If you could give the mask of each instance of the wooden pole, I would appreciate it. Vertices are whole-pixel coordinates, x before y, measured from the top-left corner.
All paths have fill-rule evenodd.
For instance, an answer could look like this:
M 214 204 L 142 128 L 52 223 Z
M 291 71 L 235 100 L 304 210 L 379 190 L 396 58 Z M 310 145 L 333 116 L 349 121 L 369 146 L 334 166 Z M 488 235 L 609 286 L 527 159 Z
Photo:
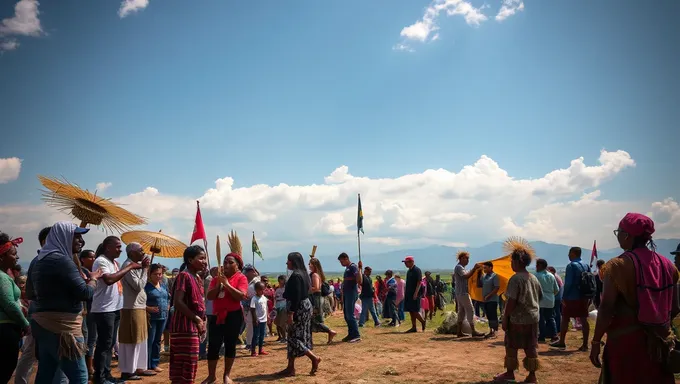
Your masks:
M 360 238 L 360 231 L 359 226 L 358 228 L 359 223 L 358 221 L 359 217 L 357 217 L 357 232 L 358 248 L 359 262 L 361 262 L 361 255 Z M 360 194 L 358 194 L 358 201 L 360 204 Z M 363 223 L 362 221 L 362 225 L 363 227 Z M 363 217 L 363 214 L 362 215 Z
M 359 230 L 357 234 L 358 246 L 358 250 L 359 260 L 361 263 L 361 250 L 360 241 L 360 237 Z
M 212 269 L 211 268 L 210 262 L 210 258 L 207 244 L 207 240 L 205 238 L 203 239 L 204 243 L 204 247 L 206 254 L 207 262 L 208 266 L 208 270 Z

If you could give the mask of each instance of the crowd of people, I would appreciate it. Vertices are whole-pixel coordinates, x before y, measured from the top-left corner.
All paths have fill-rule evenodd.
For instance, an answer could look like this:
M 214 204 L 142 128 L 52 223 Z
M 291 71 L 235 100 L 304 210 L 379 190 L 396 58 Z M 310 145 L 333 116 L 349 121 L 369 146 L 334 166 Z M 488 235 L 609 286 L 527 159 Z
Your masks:
M 201 358 L 207 360 L 208 374 L 202 384 L 217 383 L 217 364 L 223 355 L 224 367 L 220 382 L 229 383 L 238 345 L 243 345 L 254 359 L 269 355 L 263 339 L 276 331 L 277 341 L 286 344 L 288 363 L 278 376 L 296 376 L 296 359 L 306 357 L 311 361 L 311 376 L 318 371 L 322 358 L 314 352 L 312 333 L 325 333 L 330 345 L 338 333 L 324 324 L 327 314 L 341 309 L 348 331 L 341 341 L 352 344 L 361 341 L 361 330 L 370 319 L 375 327 L 399 327 L 409 313 L 410 326 L 404 333 L 424 332 L 427 324 L 446 303 L 447 284 L 427 271 L 423 274 L 412 255 L 402 261 L 407 270 L 405 278 L 389 270 L 373 279 L 373 269 L 351 261 L 348 254 L 340 253 L 337 260 L 345 269 L 342 279 L 328 280 L 319 259 L 311 256 L 307 265 L 298 251 L 287 255 L 287 275 L 280 275 L 274 285 L 236 252 L 227 254 L 222 265 L 208 269 L 205 249 L 190 245 L 184 252 L 182 266 L 167 277 L 165 266 L 151 263 L 139 243 L 129 243 L 125 248 L 126 260 L 118 262 L 124 248 L 119 237 L 109 236 L 94 251 L 84 249 L 87 230 L 69 222 L 59 222 L 39 232 L 41 248 L 24 276 L 17 267 L 17 248 L 24 240 L 0 232 L 0 335 L 4 344 L 0 351 L 0 382 L 27 383 L 37 364 L 36 383 L 86 383 L 107 384 L 138 380 L 164 372 L 159 366 L 163 346 L 169 354 L 169 378 L 171 383 L 194 383 Z M 519 368 L 519 350 L 524 352 L 525 383 L 536 383 L 540 366 L 538 344 L 547 341 L 552 349 L 565 350 L 570 321 L 583 332 L 583 342 L 578 351 L 589 352 L 592 364 L 601 369 L 601 383 L 674 383 L 675 339 L 670 322 L 680 311 L 678 300 L 678 270 L 672 262 L 656 252 L 652 238 L 654 222 L 642 214 L 627 214 L 614 232 L 624 253 L 608 262 L 598 261 L 596 273 L 581 258 L 581 248 L 570 248 L 564 279 L 521 238 L 505 242 L 513 273 L 504 288 L 492 262 L 478 263 L 468 270 L 471 254 L 459 251 L 452 278 L 452 300 L 456 308 L 458 337 L 496 338 L 500 329 L 504 330 L 505 371 L 494 377 L 497 382 L 513 381 Z M 591 303 L 599 310 L 592 340 L 588 320 Z M 474 275 L 484 300 L 473 301 L 469 289 Z M 476 323 L 481 314 L 488 320 L 489 333 L 478 332 Z M 111 373 L 112 359 L 117 359 L 121 377 L 115 379 Z M 463 332 L 467 321 L 472 334 Z M 526 270 L 534 262 L 536 272 Z

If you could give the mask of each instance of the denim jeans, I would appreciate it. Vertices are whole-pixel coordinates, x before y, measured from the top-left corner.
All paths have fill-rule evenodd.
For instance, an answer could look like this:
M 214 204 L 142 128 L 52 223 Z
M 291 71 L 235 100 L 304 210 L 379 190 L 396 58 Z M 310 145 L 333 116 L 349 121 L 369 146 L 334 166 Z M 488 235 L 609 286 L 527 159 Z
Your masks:
M 562 301 L 563 300 L 555 298 L 554 312 L 554 316 L 556 325 L 556 329 L 559 331 L 561 330 L 561 326 L 562 310 L 561 312 L 562 306 Z
M 399 303 L 398 308 L 398 317 L 400 321 L 405 321 L 404 302 L 403 300 Z
M 363 326 L 368 319 L 369 312 L 373 319 L 376 326 L 380 324 L 373 301 L 372 297 L 367 298 L 361 298 L 362 309 L 359 322 L 359 326 Z
M 544 340 L 547 338 L 553 338 L 557 333 L 557 331 L 553 308 L 540 308 L 539 313 L 539 340 Z
M 162 319 L 158 320 L 149 320 L 148 347 L 148 369 L 152 369 L 156 368 L 159 364 L 160 360 L 160 356 L 161 340 L 164 329 L 165 329 L 166 319 Z
M 88 374 L 84 356 L 75 360 L 71 360 L 66 358 L 59 358 L 58 353 L 60 342 L 60 336 L 48 331 L 40 326 L 35 321 L 31 321 L 31 325 L 32 333 L 36 341 L 37 349 L 37 359 L 39 360 L 38 371 L 35 380 L 36 384 L 58 382 L 59 378 L 56 374 L 59 369 L 68 379 L 70 384 L 88 384 Z M 85 342 L 85 338 L 76 338 L 76 342 Z
M 120 321 L 120 311 L 97 313 L 89 313 L 93 317 L 97 326 L 97 340 L 94 357 L 94 375 L 93 380 L 96 384 L 102 382 L 111 377 L 111 371 L 112 349 L 115 342 L 114 336 L 117 335 L 117 331 Z
M 355 289 L 355 291 L 343 292 L 343 313 L 348 329 L 348 336 L 350 339 L 359 338 L 360 336 L 358 327 L 357 322 L 354 316 L 354 309 L 358 294 Z
M 266 334 L 267 324 L 266 322 L 261 322 L 257 324 L 253 324 L 253 334 L 251 344 L 251 353 L 256 353 L 256 345 L 258 348 L 258 352 L 263 350 L 264 339 Z
M 84 320 L 86 324 L 87 330 L 87 346 L 88 348 L 86 356 L 88 357 L 92 357 L 94 352 L 95 345 L 97 338 L 97 330 L 96 323 L 93 315 L 88 315 Z

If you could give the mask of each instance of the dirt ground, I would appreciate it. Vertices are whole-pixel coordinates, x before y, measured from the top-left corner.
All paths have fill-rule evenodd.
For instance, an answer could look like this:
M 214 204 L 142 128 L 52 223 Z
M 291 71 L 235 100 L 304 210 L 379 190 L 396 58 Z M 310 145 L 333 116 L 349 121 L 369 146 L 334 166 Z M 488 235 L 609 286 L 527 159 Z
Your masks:
M 424 333 L 403 334 L 409 327 L 405 324 L 398 328 L 375 328 L 371 326 L 362 328 L 362 341 L 354 344 L 335 342 L 331 345 L 326 345 L 326 334 L 314 334 L 315 351 L 322 359 L 319 371 L 314 377 L 308 375 L 311 365 L 307 358 L 298 359 L 296 366 L 297 377 L 282 379 L 273 375 L 286 366 L 286 354 L 285 345 L 274 343 L 275 338 L 267 338 L 268 344 L 265 348 L 271 352 L 270 356 L 252 358 L 243 350 L 239 351 L 232 373 L 232 379 L 237 383 L 410 383 L 491 383 L 494 375 L 503 371 L 504 350 L 501 333 L 496 340 L 474 340 L 470 338 L 458 339 L 449 335 L 438 335 L 433 332 L 440 320 L 430 323 Z M 580 332 L 569 332 L 566 351 L 551 351 L 546 344 L 540 345 L 539 352 L 543 369 L 538 374 L 540 383 L 556 383 L 565 382 L 564 374 L 568 372 L 570 384 L 586 383 L 591 384 L 597 382 L 599 371 L 590 364 L 588 354 L 575 351 L 581 343 Z M 342 314 L 338 312 L 327 319 L 327 324 L 338 332 L 338 341 L 347 333 Z M 138 383 L 168 383 L 168 357 L 164 355 L 161 367 L 166 370 L 153 378 L 146 378 Z M 207 361 L 200 361 L 196 382 L 200 382 L 207 377 Z M 522 368 L 517 376 L 521 382 L 527 373 Z M 217 375 L 221 379 L 223 364 L 220 360 Z M 119 373 L 115 368 L 113 374 L 118 377 Z M 520 359 L 524 357 L 520 351 Z

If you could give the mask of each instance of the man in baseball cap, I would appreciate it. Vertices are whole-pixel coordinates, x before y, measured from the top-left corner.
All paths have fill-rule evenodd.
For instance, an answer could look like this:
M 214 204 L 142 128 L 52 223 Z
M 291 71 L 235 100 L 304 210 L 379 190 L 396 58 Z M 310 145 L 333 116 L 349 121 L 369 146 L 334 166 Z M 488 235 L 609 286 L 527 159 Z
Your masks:
M 420 301 L 421 297 L 421 291 L 422 271 L 415 264 L 414 256 L 406 256 L 402 262 L 404 263 L 408 270 L 406 277 L 405 293 L 404 300 L 404 311 L 409 312 L 411 320 L 412 326 L 406 333 L 413 333 L 417 332 L 416 324 L 416 320 L 420 321 L 423 332 L 426 326 L 426 321 L 420 314 L 421 305 Z

